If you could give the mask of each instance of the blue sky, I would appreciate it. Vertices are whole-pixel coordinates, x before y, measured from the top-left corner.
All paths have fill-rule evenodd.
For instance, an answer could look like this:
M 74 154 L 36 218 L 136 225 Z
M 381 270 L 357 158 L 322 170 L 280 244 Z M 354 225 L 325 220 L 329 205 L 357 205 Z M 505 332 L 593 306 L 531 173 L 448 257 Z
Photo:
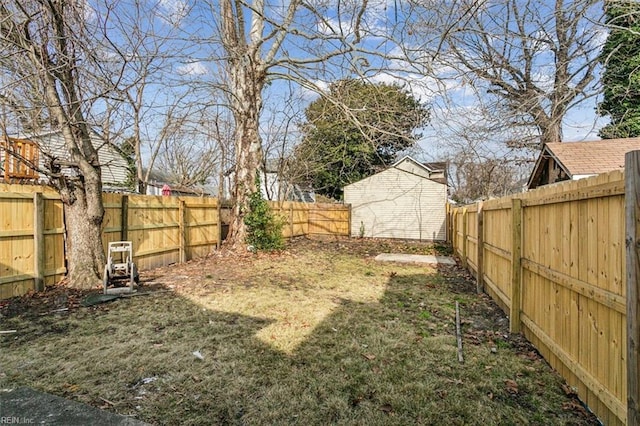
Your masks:
M 413 55 L 420 55 L 420 43 L 428 44 L 437 42 L 438 34 L 417 34 L 413 31 L 420 26 L 414 16 L 410 20 L 406 2 L 379 0 L 371 1 L 361 17 L 356 12 L 348 14 L 340 22 L 333 3 L 317 1 L 322 13 L 316 14 L 305 11 L 299 13 L 296 26 L 299 36 L 289 38 L 283 46 L 281 57 L 300 58 L 310 57 L 310 50 L 320 48 L 326 51 L 331 42 L 324 40 L 325 45 L 301 36 L 305 32 L 310 33 L 315 31 L 326 36 L 341 31 L 347 34 L 347 39 L 355 41 L 354 22 L 360 18 L 361 27 L 359 46 L 365 50 L 389 53 L 399 52 L 401 48 L 411 50 Z M 426 158 L 436 160 L 441 152 L 443 135 L 447 135 L 446 126 L 451 124 L 451 116 L 456 114 L 461 121 L 473 114 L 475 100 L 468 89 L 458 81 L 424 76 L 420 74 L 419 69 L 399 60 L 383 60 L 380 56 L 361 54 L 366 60 L 366 66 L 357 71 L 365 73 L 373 82 L 379 82 L 408 84 L 416 97 L 433 106 L 434 111 L 431 124 L 421 132 L 425 135 L 420 142 Z M 200 1 L 189 15 L 189 3 L 182 0 L 160 0 L 150 3 L 159 14 L 154 25 L 166 33 L 170 30 L 184 36 L 195 36 L 208 41 L 183 52 L 188 54 L 175 60 L 171 73 L 177 82 L 214 82 L 221 75 L 217 61 L 221 54 L 219 43 L 215 42 L 217 27 L 214 18 L 206 19 L 207 10 Z M 597 99 L 593 98 L 568 113 L 564 122 L 563 130 L 565 141 L 596 139 L 597 130 L 608 120 L 597 117 L 595 110 Z M 265 137 L 270 131 L 274 118 L 291 115 L 291 107 L 278 109 L 278 103 L 283 104 L 285 100 L 282 95 L 292 86 L 289 81 L 275 81 L 265 90 L 265 109 L 263 119 Z M 357 75 L 340 68 L 338 59 L 309 67 L 303 74 L 320 90 L 337 78 Z M 309 102 L 319 96 L 308 89 L 293 84 L 294 96 L 305 101 Z M 270 5 L 270 17 L 280 19 L 288 3 L 277 1 Z M 149 94 L 149 102 L 161 102 L 166 96 L 162 89 L 152 89 Z M 431 64 L 435 75 L 451 75 L 446 66 Z M 402 31 L 406 32 L 401 43 L 390 41 Z M 205 89 L 197 96 L 206 102 L 207 94 Z M 541 65 L 540 74 L 544 77 L 545 69 Z M 265 52 L 271 45 L 268 41 L 264 47 Z M 305 105 L 301 103 L 297 110 L 302 111 Z M 182 91 L 179 85 L 171 90 Z M 424 19 L 433 19 L 425 14 Z M 279 68 L 284 72 L 288 72 L 286 68 Z M 448 97 L 445 103 L 444 92 Z

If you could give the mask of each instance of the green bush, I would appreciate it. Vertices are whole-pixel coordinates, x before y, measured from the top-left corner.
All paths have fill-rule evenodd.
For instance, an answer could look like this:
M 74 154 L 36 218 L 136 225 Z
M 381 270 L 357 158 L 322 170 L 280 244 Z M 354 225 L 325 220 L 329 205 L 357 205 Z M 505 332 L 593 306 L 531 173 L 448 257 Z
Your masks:
M 280 217 L 273 214 L 266 200 L 263 199 L 259 190 L 250 195 L 249 204 L 249 211 L 244 218 L 244 222 L 247 227 L 247 243 L 252 246 L 257 250 L 264 250 L 268 251 L 277 250 L 284 248 L 284 239 L 282 235 L 283 222 Z

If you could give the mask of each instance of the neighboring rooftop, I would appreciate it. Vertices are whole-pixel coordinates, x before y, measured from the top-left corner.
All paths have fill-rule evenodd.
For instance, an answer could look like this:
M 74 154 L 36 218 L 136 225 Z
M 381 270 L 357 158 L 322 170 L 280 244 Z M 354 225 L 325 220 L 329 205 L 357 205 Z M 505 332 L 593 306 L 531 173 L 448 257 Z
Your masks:
M 617 170 L 624 169 L 625 155 L 628 151 L 640 150 L 640 138 L 623 138 L 584 142 L 562 142 L 545 144 L 536 163 L 528 184 L 529 189 L 556 182 L 569 179 L 576 179 Z
M 614 139 L 586 142 L 575 142 L 549 143 L 546 145 L 553 153 L 558 161 L 559 160 L 572 175 L 583 175 L 598 174 L 624 168 L 625 158 L 625 154 L 630 151 L 636 150 L 640 150 L 640 138 L 626 138 L 624 139 Z

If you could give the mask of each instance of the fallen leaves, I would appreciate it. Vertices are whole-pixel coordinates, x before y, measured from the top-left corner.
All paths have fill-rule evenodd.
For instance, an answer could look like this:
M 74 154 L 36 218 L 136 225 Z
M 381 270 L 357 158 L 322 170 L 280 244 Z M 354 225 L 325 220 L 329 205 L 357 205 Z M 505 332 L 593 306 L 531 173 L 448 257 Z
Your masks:
M 505 380 L 506 391 L 511 394 L 513 395 L 518 394 L 519 391 L 517 382 L 513 380 L 509 379 Z
M 566 411 L 573 411 L 578 412 L 582 414 L 586 414 L 586 411 L 582 404 L 575 400 L 571 400 L 573 401 L 564 402 L 562 405 L 562 409 Z
M 572 397 L 577 395 L 577 393 L 575 389 L 565 384 L 562 384 L 562 388 L 566 395 Z
M 379 409 L 383 412 L 387 414 L 392 414 L 393 412 L 393 407 L 389 404 L 382 404 Z

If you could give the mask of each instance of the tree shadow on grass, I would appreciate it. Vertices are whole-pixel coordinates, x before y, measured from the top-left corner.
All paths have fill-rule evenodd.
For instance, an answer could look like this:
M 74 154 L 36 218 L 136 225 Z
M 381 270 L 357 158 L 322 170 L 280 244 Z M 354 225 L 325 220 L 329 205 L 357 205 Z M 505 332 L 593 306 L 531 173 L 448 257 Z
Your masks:
M 255 336 L 274 320 L 209 310 L 171 292 L 121 300 L 95 308 L 81 308 L 61 317 L 8 317 L 9 326 L 21 330 L 15 338 L 0 340 L 1 360 L 4 374 L 0 376 L 0 387 L 30 386 L 156 424 L 301 424 L 305 425 L 346 424 L 591 424 L 592 419 L 561 409 L 567 398 L 561 391 L 559 380 L 544 363 L 522 357 L 508 348 L 494 355 L 483 342 L 468 347 L 466 364 L 457 363 L 454 318 L 454 299 L 469 309 L 481 302 L 470 292 L 452 293 L 448 282 L 440 276 L 426 275 L 392 276 L 379 302 L 363 303 L 344 299 L 291 354 L 285 354 Z M 504 382 L 513 378 L 519 381 L 518 394 L 509 393 Z M 53 322 L 58 330 L 49 330 Z

